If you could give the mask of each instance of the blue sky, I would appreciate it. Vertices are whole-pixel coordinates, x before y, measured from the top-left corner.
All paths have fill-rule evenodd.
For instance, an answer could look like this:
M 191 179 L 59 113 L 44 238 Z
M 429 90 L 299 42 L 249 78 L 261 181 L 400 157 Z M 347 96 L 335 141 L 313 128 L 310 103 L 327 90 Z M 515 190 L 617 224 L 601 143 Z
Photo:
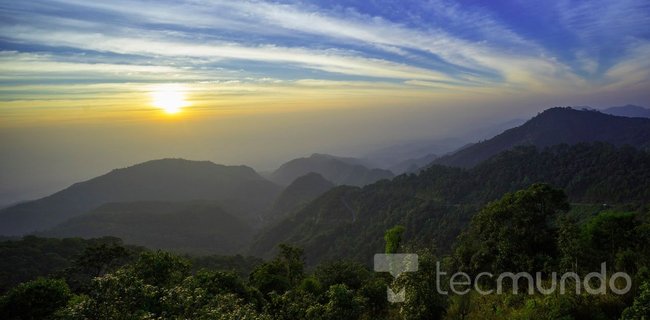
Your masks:
M 0 80 L 4 86 L 51 83 L 116 83 L 167 82 L 170 74 L 182 82 L 235 81 L 250 83 L 277 81 L 324 80 L 365 83 L 374 82 L 442 90 L 448 91 L 473 89 L 500 90 L 508 88 L 546 93 L 561 89 L 588 92 L 640 89 L 648 86 L 650 42 L 650 3 L 646 1 L 446 1 L 442 0 L 424 1 L 210 1 L 204 0 L 158 1 L 117 0 L 112 1 L 56 0 L 4 1 L 0 4 L 0 48 L 2 52 L 0 67 L 5 75 Z

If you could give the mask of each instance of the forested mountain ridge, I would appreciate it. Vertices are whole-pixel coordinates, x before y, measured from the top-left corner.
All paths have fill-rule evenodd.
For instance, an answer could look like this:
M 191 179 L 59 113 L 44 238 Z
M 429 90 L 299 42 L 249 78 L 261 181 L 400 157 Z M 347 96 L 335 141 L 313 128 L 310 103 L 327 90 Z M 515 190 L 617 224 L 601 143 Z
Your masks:
M 264 216 L 265 220 L 275 220 L 281 218 L 313 200 L 329 190 L 335 187 L 333 183 L 323 178 L 320 174 L 311 172 L 294 180 L 290 185 L 286 187 L 274 202 L 271 209 L 267 211 L 267 215 Z
M 70 237 L 97 238 L 107 236 L 119 237 L 127 243 L 154 249 L 163 249 L 176 252 L 208 254 L 235 254 L 242 251 L 248 244 L 254 233 L 253 227 L 247 222 L 223 210 L 218 203 L 203 201 L 175 202 L 155 201 L 141 202 L 111 203 L 105 204 L 82 215 L 69 219 L 53 228 L 38 234 L 50 237 L 64 238 Z
M 533 146 L 519 147 L 502 153 L 471 169 L 433 166 L 417 175 L 401 175 L 390 181 L 383 181 L 361 188 L 335 188 L 286 219 L 260 233 L 250 250 L 253 255 L 268 256 L 277 243 L 288 242 L 305 248 L 308 264 L 330 259 L 349 258 L 365 261 L 381 250 L 382 234 L 389 226 L 400 224 L 407 227 L 406 239 L 413 242 L 435 246 L 443 251 L 449 249 L 458 233 L 466 227 L 468 221 L 480 206 L 509 192 L 526 187 L 534 183 L 547 183 L 565 190 L 571 202 L 605 204 L 609 205 L 629 203 L 639 207 L 650 202 L 650 156 L 648 152 L 629 147 L 617 147 L 602 143 L 593 144 L 561 145 L 540 150 Z
M 299 177 L 312 172 L 319 174 L 328 180 L 338 185 L 364 186 L 382 179 L 389 179 L 394 176 L 392 172 L 382 169 L 372 169 L 367 167 L 363 160 L 352 158 L 345 158 L 322 154 L 313 154 L 308 157 L 294 159 L 281 165 L 278 169 L 271 174 L 270 180 L 281 185 L 288 185 Z
M 462 167 L 471 167 L 501 152 L 519 145 L 531 145 L 539 147 L 546 147 L 559 144 L 575 144 L 583 142 L 606 142 L 617 146 L 628 145 L 647 150 L 650 146 L 650 119 L 642 118 L 633 118 L 610 115 L 593 110 L 565 108 L 558 107 L 545 110 L 522 125 L 508 130 L 490 139 L 472 145 L 449 155 L 437 159 L 432 163 L 437 164 Z
M 252 169 L 245 166 L 230 166 L 218 165 L 208 161 L 192 161 L 180 159 L 164 159 L 150 161 L 126 168 L 114 170 L 104 175 L 79 183 L 45 198 L 20 204 L 0 210 L 0 234 L 9 235 L 18 235 L 49 228 L 70 218 L 84 213 L 106 203 L 137 201 L 184 201 L 201 199 L 220 202 L 223 208 L 229 212 L 244 213 L 250 217 L 261 214 L 281 191 L 280 187 L 263 178 Z

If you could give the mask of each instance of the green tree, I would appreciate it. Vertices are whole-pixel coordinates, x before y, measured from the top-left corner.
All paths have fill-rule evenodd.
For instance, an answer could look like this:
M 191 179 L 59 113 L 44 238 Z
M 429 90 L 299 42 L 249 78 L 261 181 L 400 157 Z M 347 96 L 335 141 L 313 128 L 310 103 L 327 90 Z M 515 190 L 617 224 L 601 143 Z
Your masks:
M 72 295 L 65 281 L 61 280 L 39 278 L 39 279 L 21 284 L 11 290 L 5 295 L 0 298 L 0 319 L 4 319 L 8 320 L 15 319 L 28 320 L 35 319 L 52 319 L 55 312 L 60 309 L 65 307 Z
M 189 260 L 167 252 L 159 251 L 155 252 L 143 252 L 133 266 L 133 271 L 136 277 L 142 280 L 147 284 L 162 287 L 177 284 L 189 275 L 191 265 Z
M 581 252 L 580 229 L 575 220 L 563 214 L 558 220 L 558 238 L 557 242 L 559 257 L 559 265 L 562 270 L 568 270 L 577 271 L 578 258 Z
M 122 246 L 115 244 L 111 244 L 109 245 L 104 243 L 99 245 L 86 248 L 82 254 L 73 262 L 76 267 L 86 272 L 93 277 L 97 277 L 112 271 L 117 267 L 123 264 L 123 262 L 129 255 L 128 250 Z
M 138 278 L 132 268 L 123 268 L 115 272 L 93 279 L 88 295 L 78 296 L 62 314 L 63 319 L 114 319 L 118 320 L 137 319 L 152 317 L 161 312 L 161 304 L 162 290 L 155 286 L 145 284 L 143 280 Z
M 293 287 L 300 283 L 304 275 L 304 253 L 303 249 L 284 244 L 279 245 L 280 252 L 276 260 L 286 271 L 286 275 L 289 281 L 289 284 Z
M 248 300 L 252 298 L 251 289 L 246 286 L 236 273 L 232 272 L 212 271 L 203 270 L 198 272 L 192 277 L 193 287 L 200 288 L 204 290 L 211 298 L 220 294 L 234 294 L 240 299 Z
M 323 320 L 347 320 L 358 319 L 362 312 L 363 299 L 355 295 L 353 290 L 350 290 L 345 284 L 336 284 L 329 288 L 326 294 L 328 301 L 324 306 Z
M 387 290 L 388 282 L 380 276 L 376 276 L 365 281 L 362 286 L 358 291 L 357 294 L 363 298 L 363 308 L 366 319 L 384 319 L 388 318 L 389 305 L 387 298 Z
M 273 292 L 268 295 L 268 302 L 265 307 L 265 312 L 271 316 L 275 320 L 291 320 L 296 319 L 315 320 L 319 320 L 323 319 L 324 309 L 323 305 L 318 301 L 318 297 L 309 293 L 304 291 L 291 290 L 281 294 Z
M 597 268 L 602 262 L 606 262 L 613 267 L 616 262 L 618 253 L 624 251 L 628 248 L 634 248 L 636 244 L 638 237 L 636 233 L 637 222 L 635 213 L 626 213 L 610 211 L 605 211 L 590 219 L 583 228 L 583 236 L 586 243 L 588 252 L 587 261 L 590 269 Z
M 404 288 L 405 292 L 405 301 L 399 305 L 399 311 L 403 319 L 410 320 L 440 319 L 444 313 L 447 304 L 446 297 L 438 292 L 436 277 L 437 272 L 436 267 L 437 259 L 429 251 L 423 251 L 418 253 L 418 272 L 407 273 L 403 274 L 393 282 L 392 289 L 395 293 Z M 444 291 L 444 286 L 440 286 Z
M 267 294 L 274 292 L 281 294 L 285 292 L 291 288 L 290 282 L 286 274 L 286 269 L 279 264 L 272 261 L 273 262 L 264 263 L 255 268 L 251 273 L 249 277 L 249 282 L 263 293 Z
M 557 231 L 550 222 L 554 220 L 557 214 L 569 210 L 569 205 L 566 196 L 562 191 L 545 184 L 535 184 L 526 189 L 504 195 L 501 199 L 490 203 L 479 212 L 472 220 L 469 229 L 460 239 L 456 254 L 463 268 L 475 273 L 485 271 L 496 273 L 508 271 L 515 272 L 524 271 L 532 273 L 547 270 L 557 254 Z
M 393 253 L 397 253 L 402 240 L 402 236 L 405 230 L 405 226 L 397 225 L 392 228 L 386 231 L 384 236 L 385 244 L 385 253 L 389 254 Z
M 646 282 L 640 286 L 640 292 L 633 302 L 633 305 L 625 309 L 622 315 L 621 320 L 645 320 L 650 319 L 650 282 Z
M 65 317 L 71 319 L 129 319 L 160 316 L 167 313 L 175 313 L 181 315 L 190 314 L 205 304 L 205 290 L 189 290 L 191 281 L 188 280 L 190 265 L 189 261 L 173 254 L 160 251 L 156 252 L 145 252 L 141 254 L 137 261 L 114 272 L 94 279 L 86 296 L 81 297 L 76 303 L 65 310 Z
M 314 272 L 316 278 L 324 288 L 328 288 L 333 285 L 338 284 L 344 284 L 349 288 L 356 290 L 362 287 L 371 276 L 370 271 L 366 267 L 359 263 L 350 261 L 338 261 L 334 262 L 323 263 L 318 266 Z
M 250 283 L 261 291 L 262 293 L 267 294 L 274 291 L 280 295 L 290 289 L 298 286 L 304 277 L 304 271 L 303 250 L 299 248 L 293 247 L 282 243 L 279 247 L 280 251 L 276 258 L 271 261 L 262 264 L 255 268 L 249 277 Z
M 85 248 L 83 252 L 72 262 L 72 266 L 66 269 L 62 272 L 71 288 L 76 292 L 86 292 L 93 278 L 101 276 L 107 273 L 115 271 L 119 267 L 124 265 L 131 260 L 132 254 L 129 250 L 115 242 L 116 243 L 103 243 Z

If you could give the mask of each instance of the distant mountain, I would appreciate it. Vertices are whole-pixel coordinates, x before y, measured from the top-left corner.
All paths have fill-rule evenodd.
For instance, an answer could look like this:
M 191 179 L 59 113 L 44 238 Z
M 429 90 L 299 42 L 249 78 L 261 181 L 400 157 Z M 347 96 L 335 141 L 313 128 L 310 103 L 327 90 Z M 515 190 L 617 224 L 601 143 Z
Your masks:
M 572 144 L 597 141 L 610 143 L 618 146 L 627 144 L 641 148 L 650 148 L 650 119 L 619 117 L 592 110 L 578 110 L 570 108 L 550 108 L 518 127 L 510 129 L 488 140 L 471 145 L 457 152 L 434 161 L 435 164 L 463 167 L 471 167 L 499 153 L 518 145 L 531 145 L 539 147 L 545 147 L 563 143 Z
M 639 106 L 631 105 L 627 105 L 623 106 L 606 108 L 601 111 L 604 113 L 619 116 L 629 117 L 650 118 L 650 108 L 647 108 Z
M 292 212 L 309 202 L 315 199 L 329 190 L 335 187 L 333 183 L 327 180 L 317 173 L 312 172 L 296 179 L 281 193 L 275 201 L 271 210 L 269 210 L 265 220 L 275 220 L 283 217 L 287 214 Z
M 307 262 L 312 265 L 322 261 L 349 259 L 370 263 L 373 255 L 384 251 L 383 233 L 388 229 L 398 224 L 405 226 L 404 242 L 424 246 L 435 247 L 439 254 L 449 250 L 460 231 L 465 229 L 472 216 L 485 204 L 513 191 L 527 187 L 534 183 L 548 183 L 565 191 L 571 202 L 579 203 L 592 213 L 610 206 L 628 204 L 633 208 L 650 203 L 650 152 L 628 147 L 618 148 L 608 144 L 594 144 L 560 145 L 541 150 L 533 146 L 520 146 L 502 153 L 470 169 L 457 168 L 435 165 L 415 175 L 403 175 L 360 188 L 346 186 L 334 188 L 278 223 L 261 231 L 251 246 L 250 253 L 259 256 L 270 256 L 279 243 L 291 243 L 304 248 Z
M 463 147 L 468 145 L 467 141 L 482 140 L 492 137 L 506 130 L 523 124 L 526 121 L 522 119 L 513 119 L 508 121 L 496 124 L 471 129 L 460 138 L 451 138 L 431 140 L 419 140 L 409 141 L 381 148 L 364 155 L 362 158 L 373 164 L 377 167 L 389 170 L 395 174 L 410 173 L 416 172 L 425 167 L 438 158 L 458 150 Z
M 103 204 L 114 202 L 153 201 L 183 201 L 200 199 L 218 201 L 225 210 L 246 219 L 252 219 L 259 216 L 270 204 L 281 191 L 280 187 L 263 178 L 252 169 L 245 166 L 225 166 L 206 161 L 191 161 L 179 159 L 165 159 L 150 161 L 122 169 L 117 169 L 99 177 L 73 185 L 66 189 L 41 199 L 23 203 L 0 210 L 0 235 L 18 235 L 50 228 L 70 218 L 78 216 Z
M 253 235 L 254 231 L 249 225 L 240 219 L 227 213 L 216 204 L 205 201 L 179 202 L 134 202 L 105 204 L 85 214 L 70 219 L 39 235 L 62 238 L 71 237 L 95 238 L 105 236 L 112 236 L 122 238 L 125 243 L 144 246 L 150 248 L 201 254 L 235 254 L 248 244 Z
M 401 173 L 405 163 L 413 163 L 425 157 L 430 157 L 443 155 L 455 150 L 467 142 L 453 137 L 447 139 L 431 140 L 418 140 L 408 141 L 381 148 L 365 154 L 362 158 L 376 165 L 377 167 L 387 169 L 397 174 Z M 395 168 L 399 171 L 394 171 L 390 168 Z
M 365 165 L 363 160 L 352 158 L 344 158 L 321 154 L 313 154 L 309 157 L 294 159 L 284 164 L 270 175 L 270 179 L 274 182 L 283 185 L 288 185 L 298 178 L 312 172 L 317 173 L 326 179 L 338 185 L 364 186 L 382 179 L 389 179 L 393 177 L 393 173 L 387 170 L 377 169 L 370 169 Z
M 526 122 L 526 119 L 521 119 L 518 118 L 486 126 L 480 126 L 476 128 L 470 127 L 468 133 L 463 135 L 462 137 L 464 141 L 480 141 L 488 139 L 504 131 L 521 125 Z
M 434 161 L 438 156 L 434 154 L 429 154 L 422 157 L 414 159 L 409 159 L 401 162 L 389 168 L 390 171 L 396 174 L 409 173 L 414 173 L 425 167 Z

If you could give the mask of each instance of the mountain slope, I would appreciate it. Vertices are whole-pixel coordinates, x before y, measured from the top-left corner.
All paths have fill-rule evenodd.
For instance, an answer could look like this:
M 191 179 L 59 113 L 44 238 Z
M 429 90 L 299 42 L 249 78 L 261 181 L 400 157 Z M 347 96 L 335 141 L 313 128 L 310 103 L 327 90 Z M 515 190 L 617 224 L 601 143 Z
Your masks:
M 618 148 L 607 144 L 596 144 L 559 145 L 541 151 L 532 146 L 520 147 L 502 153 L 470 169 L 455 168 L 435 165 L 417 174 L 399 176 L 390 181 L 383 181 L 361 188 L 340 187 L 333 189 L 284 220 L 258 234 L 250 249 L 252 254 L 264 256 L 272 253 L 275 246 L 284 242 L 293 243 L 305 249 L 307 262 L 311 264 L 321 261 L 348 258 L 366 262 L 376 253 L 383 251 L 383 232 L 398 223 L 406 227 L 405 241 L 433 247 L 442 252 L 448 250 L 459 232 L 464 229 L 474 213 L 484 204 L 500 197 L 505 193 L 524 188 L 534 183 L 542 182 L 564 189 L 572 202 L 595 204 L 598 209 L 605 203 L 609 205 L 631 203 L 636 206 L 650 203 L 650 153 L 629 147 Z
M 619 117 L 606 114 L 592 110 L 577 110 L 570 108 L 551 108 L 539 114 L 521 126 L 508 130 L 488 140 L 474 144 L 453 154 L 438 159 L 433 163 L 438 164 L 462 167 L 471 167 L 499 153 L 518 145 L 533 145 L 539 147 L 545 147 L 564 143 L 569 144 L 600 141 L 619 146 L 627 144 L 641 148 L 650 148 L 650 119 Z
M 283 217 L 287 214 L 297 209 L 303 205 L 315 199 L 335 186 L 332 182 L 328 181 L 319 174 L 312 172 L 298 178 L 287 187 L 278 197 L 275 201 L 271 210 L 267 211 L 270 213 L 266 216 L 266 220 L 275 220 Z
M 64 238 L 71 237 L 96 238 L 106 236 L 119 237 L 129 244 L 140 245 L 150 248 L 162 249 L 182 252 L 218 254 L 234 254 L 247 245 L 253 234 L 253 229 L 241 220 L 225 212 L 216 204 L 204 201 L 194 201 L 190 202 L 143 202 L 111 203 L 103 205 L 87 213 L 64 222 L 49 230 L 42 233 L 43 236 Z
M 602 110 L 603 113 L 619 116 L 627 117 L 631 117 L 650 118 L 650 108 L 645 108 L 640 106 L 630 105 L 614 107 L 607 108 Z
M 275 182 L 282 185 L 288 185 L 297 178 L 312 172 L 320 174 L 326 179 L 338 185 L 344 185 L 361 186 L 369 184 L 382 179 L 389 179 L 394 176 L 391 171 L 379 169 L 370 169 L 364 165 L 362 160 L 351 158 L 344 158 L 321 154 L 312 154 L 310 157 L 294 159 L 284 164 L 270 175 L 270 179 Z
M 83 182 L 75 184 L 68 188 L 45 198 L 16 205 L 0 211 L 0 234 L 9 235 L 17 235 L 49 228 L 72 217 L 79 215 L 106 203 L 115 202 L 146 201 L 164 200 L 169 201 L 180 201 L 202 199 L 219 201 L 224 209 L 247 218 L 258 216 L 275 198 L 280 191 L 279 187 L 259 176 L 253 169 L 243 166 L 225 166 L 206 161 L 191 161 L 179 159 L 164 159 L 150 161 L 122 169 L 116 169 L 102 176 Z

